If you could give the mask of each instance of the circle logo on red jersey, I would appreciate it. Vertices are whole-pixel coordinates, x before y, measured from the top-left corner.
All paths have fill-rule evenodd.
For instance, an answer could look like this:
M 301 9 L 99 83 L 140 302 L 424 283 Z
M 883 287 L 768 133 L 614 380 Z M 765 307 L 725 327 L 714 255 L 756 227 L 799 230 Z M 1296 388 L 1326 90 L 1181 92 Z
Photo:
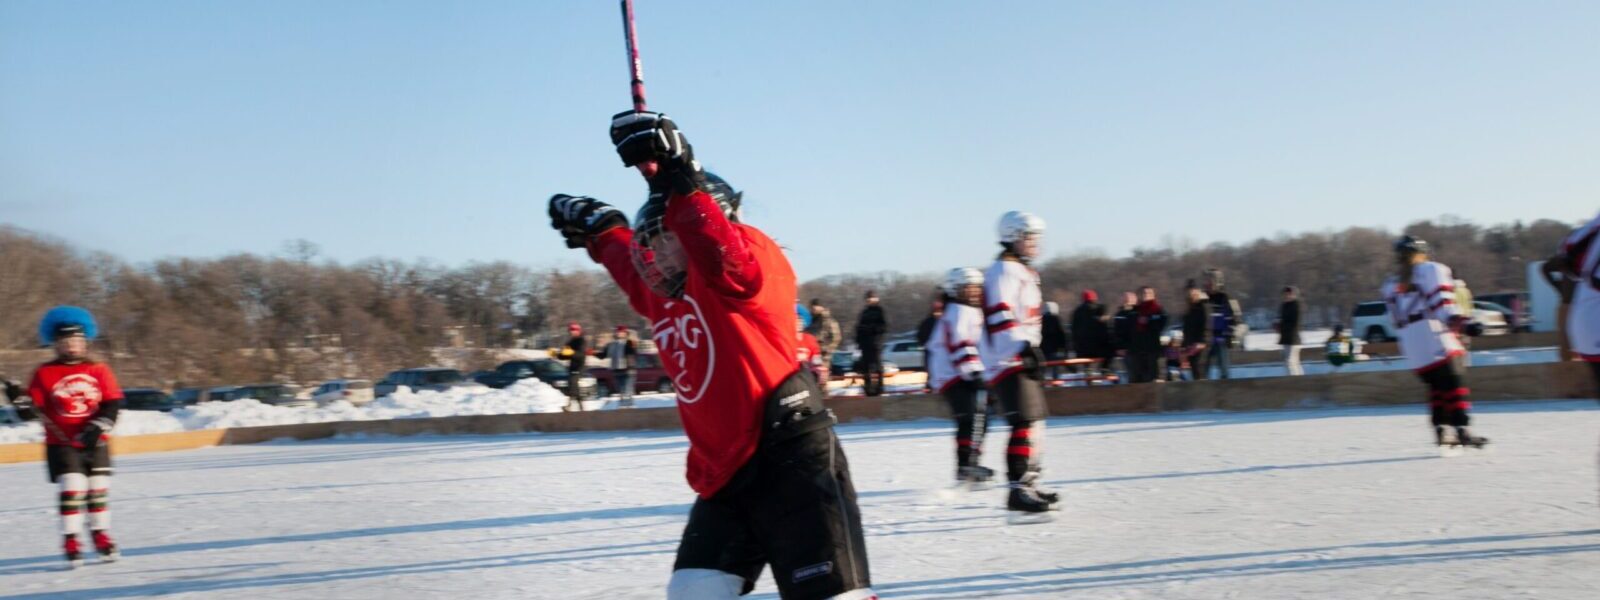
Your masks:
M 686 293 L 680 300 L 666 303 L 665 308 L 670 315 L 652 324 L 653 337 L 657 345 L 665 367 L 672 379 L 678 401 L 688 404 L 694 403 L 703 397 L 713 377 L 716 359 L 715 344 L 698 302 Z
M 55 383 L 51 392 L 57 403 L 59 414 L 65 417 L 87 417 L 97 408 L 101 398 L 101 393 L 98 380 L 88 374 L 72 374 L 64 377 Z

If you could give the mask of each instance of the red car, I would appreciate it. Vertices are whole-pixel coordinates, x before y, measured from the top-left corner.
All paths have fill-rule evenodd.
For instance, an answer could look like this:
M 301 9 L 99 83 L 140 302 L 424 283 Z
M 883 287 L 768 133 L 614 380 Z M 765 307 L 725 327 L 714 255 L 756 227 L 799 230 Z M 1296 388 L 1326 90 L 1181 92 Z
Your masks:
M 636 355 L 634 390 L 636 394 L 651 393 L 671 393 L 675 392 L 671 379 L 662 365 L 659 354 L 642 352 Z M 618 379 L 609 368 L 609 359 L 595 357 L 590 359 L 599 365 L 587 368 L 588 374 L 597 380 L 597 396 L 602 397 L 616 395 L 619 385 Z

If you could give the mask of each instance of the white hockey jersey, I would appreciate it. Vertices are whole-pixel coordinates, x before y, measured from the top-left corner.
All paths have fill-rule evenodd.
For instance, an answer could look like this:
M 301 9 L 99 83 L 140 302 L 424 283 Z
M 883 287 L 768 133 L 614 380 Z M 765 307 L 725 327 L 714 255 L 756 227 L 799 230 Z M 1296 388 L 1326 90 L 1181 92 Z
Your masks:
M 1569 342 L 1573 351 L 1589 362 L 1600 362 L 1600 269 L 1600 215 L 1593 220 L 1576 230 L 1563 242 L 1561 251 L 1577 267 L 1578 277 L 1566 324 Z
M 1432 369 L 1454 357 L 1465 353 L 1465 349 L 1450 326 L 1451 320 L 1463 314 L 1454 299 L 1454 277 L 1447 266 L 1434 262 L 1425 262 L 1414 266 L 1410 280 L 1401 286 L 1397 276 L 1392 276 L 1382 285 L 1382 294 L 1388 307 L 1407 367 L 1420 372 Z
M 979 356 L 978 345 L 984 333 L 984 319 L 981 309 L 957 303 L 948 303 L 927 344 L 929 385 L 935 391 L 942 392 L 953 383 L 963 379 L 981 381 L 984 373 L 984 368 Z
M 986 378 L 991 384 L 1021 370 L 1020 353 L 1025 344 L 1037 347 L 1041 344 L 1043 305 L 1039 276 L 1032 268 L 1018 261 L 998 260 L 985 271 L 984 296 L 985 331 L 979 346 L 981 360 L 986 367 Z

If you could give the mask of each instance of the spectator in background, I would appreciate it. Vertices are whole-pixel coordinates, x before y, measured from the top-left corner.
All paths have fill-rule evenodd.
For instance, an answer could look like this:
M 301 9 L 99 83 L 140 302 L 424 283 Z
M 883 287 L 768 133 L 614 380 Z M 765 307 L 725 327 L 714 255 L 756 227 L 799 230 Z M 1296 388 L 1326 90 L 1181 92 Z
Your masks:
M 604 356 L 608 361 L 608 365 L 612 375 L 612 381 L 617 385 L 619 397 L 619 407 L 630 409 L 633 405 L 633 395 L 635 390 L 637 359 L 637 345 L 626 326 L 618 325 L 612 340 L 605 348 Z
M 796 303 L 798 341 L 797 346 L 797 357 L 801 368 L 815 377 L 820 387 L 825 390 L 829 379 L 829 365 L 815 336 L 806 331 L 814 323 L 814 315 L 803 305 Z
M 927 348 L 928 342 L 931 338 L 934 330 L 944 313 L 946 299 L 943 292 L 937 290 L 930 302 L 929 314 L 919 323 L 916 335 L 917 344 L 922 348 L 922 367 L 925 372 L 929 369 L 929 352 Z
M 1132 382 L 1132 369 L 1128 352 L 1132 345 L 1133 329 L 1137 319 L 1137 311 L 1138 295 L 1132 291 L 1123 293 L 1123 301 L 1118 311 L 1113 317 L 1111 330 L 1112 336 L 1112 344 L 1116 355 L 1123 359 L 1124 382 Z
M 810 303 L 810 309 L 813 320 L 806 332 L 811 334 L 817 341 L 826 363 L 837 349 L 841 342 L 841 331 L 837 320 L 832 316 L 831 311 L 821 304 L 820 299 L 813 298 Z
M 1222 270 L 1217 268 L 1210 268 L 1205 271 L 1204 291 L 1208 297 L 1211 305 L 1212 324 L 1213 334 L 1206 362 L 1217 365 L 1220 379 L 1230 379 L 1230 357 L 1229 352 L 1242 313 L 1237 302 L 1224 291 L 1224 276 Z
M 580 381 L 585 371 L 587 355 L 587 343 L 584 337 L 581 325 L 577 321 L 573 321 L 568 324 L 569 339 L 560 352 L 560 357 L 567 359 L 570 376 L 567 383 L 569 399 L 569 411 L 582 412 L 580 392 Z
M 1181 356 L 1188 364 L 1191 371 L 1191 379 L 1197 381 L 1207 379 L 1206 349 L 1214 335 L 1212 328 L 1211 307 L 1208 296 L 1199 288 L 1189 287 L 1188 292 L 1188 305 L 1182 321 L 1182 345 Z
M 1300 361 L 1300 349 L 1298 345 L 1302 342 L 1300 333 L 1303 304 L 1299 297 L 1298 289 L 1293 286 L 1285 286 L 1282 291 L 1283 300 L 1277 325 L 1280 336 L 1279 343 L 1282 348 L 1284 362 L 1289 376 L 1299 376 L 1304 374 Z
M 1047 361 L 1057 361 L 1067 358 L 1070 349 L 1068 337 L 1060 316 L 1059 304 L 1055 302 L 1044 302 L 1044 313 L 1041 318 L 1041 338 L 1040 349 Z M 1043 370 L 1047 382 L 1055 380 L 1059 376 L 1060 367 L 1050 367 Z
M 882 341 L 888 329 L 888 324 L 877 294 L 870 290 L 864 295 L 866 305 L 859 316 L 855 332 L 855 340 L 861 352 L 859 371 L 863 377 L 863 393 L 867 396 L 881 395 L 883 386 Z
M 1082 303 L 1076 308 L 1070 320 L 1072 344 L 1078 358 L 1087 358 L 1101 361 L 1096 366 L 1102 370 L 1110 370 L 1113 353 L 1108 323 L 1109 319 L 1106 307 L 1098 302 L 1098 294 L 1093 290 L 1085 290 L 1082 295 Z
M 1130 376 L 1134 383 L 1143 383 L 1155 381 L 1160 375 L 1160 362 L 1164 351 L 1161 336 L 1167 325 L 1168 316 L 1156 298 L 1156 291 L 1148 285 L 1140 288 L 1140 302 L 1135 306 L 1130 343 L 1128 353 Z

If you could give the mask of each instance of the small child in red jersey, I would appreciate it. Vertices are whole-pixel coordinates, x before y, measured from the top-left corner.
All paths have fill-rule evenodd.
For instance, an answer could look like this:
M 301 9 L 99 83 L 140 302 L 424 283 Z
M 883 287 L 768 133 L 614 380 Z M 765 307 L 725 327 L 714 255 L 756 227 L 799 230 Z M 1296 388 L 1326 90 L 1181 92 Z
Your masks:
M 82 565 L 82 551 L 78 537 L 85 523 L 85 512 L 93 546 L 105 562 L 117 560 L 119 553 L 108 532 L 110 517 L 107 507 L 107 497 L 112 466 L 107 441 L 116 420 L 123 394 L 110 367 L 88 358 L 88 343 L 96 336 L 96 325 L 89 312 L 79 307 L 59 306 L 49 311 L 39 325 L 40 342 L 55 349 L 56 358 L 37 367 L 28 388 L 29 411 L 35 414 L 45 428 L 45 446 L 49 480 L 60 485 L 60 511 L 64 535 L 64 552 L 71 568 Z

